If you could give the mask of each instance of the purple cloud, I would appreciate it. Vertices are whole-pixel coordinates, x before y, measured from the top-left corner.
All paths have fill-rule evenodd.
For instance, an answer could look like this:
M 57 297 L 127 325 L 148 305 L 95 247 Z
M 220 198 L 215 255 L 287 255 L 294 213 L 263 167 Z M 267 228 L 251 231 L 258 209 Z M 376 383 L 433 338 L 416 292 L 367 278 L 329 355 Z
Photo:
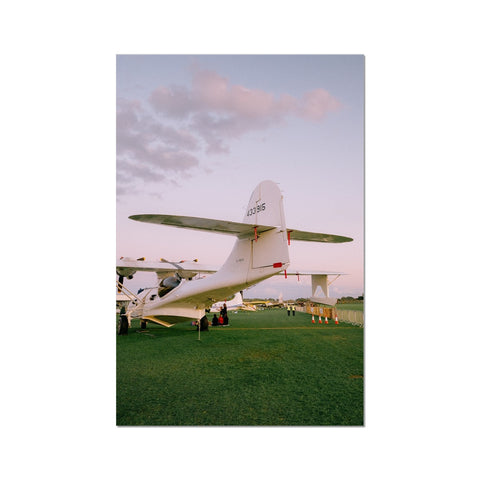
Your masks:
M 148 113 L 139 102 L 119 99 L 117 103 L 117 182 L 119 195 L 132 188 L 132 184 L 137 181 L 144 182 L 163 182 L 169 179 L 168 174 L 185 173 L 199 166 L 199 161 L 193 153 L 200 148 L 196 137 L 183 128 L 177 128 L 164 124 Z
M 191 89 L 175 86 L 169 87 L 161 86 L 152 92 L 149 99 L 151 105 L 156 112 L 166 118 L 184 121 L 191 132 L 195 133 L 206 143 L 206 153 L 228 153 L 228 147 L 225 142 L 233 138 L 238 138 L 249 132 L 261 130 L 282 122 L 289 116 L 296 116 L 308 121 L 321 121 L 327 113 L 340 109 L 340 102 L 322 88 L 307 92 L 300 100 L 286 93 L 277 97 L 265 91 L 257 89 L 249 89 L 243 86 L 230 84 L 228 79 L 212 71 L 196 70 L 193 75 Z
M 151 93 L 147 104 L 118 98 L 117 109 L 117 181 L 120 193 L 134 181 L 149 182 L 171 181 L 175 174 L 188 175 L 201 165 L 196 155 L 203 151 L 207 154 L 229 154 L 229 140 L 240 138 L 250 132 L 264 130 L 272 126 L 286 121 L 288 117 L 298 117 L 310 122 L 319 122 L 329 113 L 340 109 L 340 102 L 324 89 L 318 89 L 307 92 L 299 99 L 285 93 L 277 96 L 265 91 L 231 84 L 228 79 L 215 72 L 197 69 L 193 72 L 191 88 L 176 85 L 168 87 L 160 86 Z

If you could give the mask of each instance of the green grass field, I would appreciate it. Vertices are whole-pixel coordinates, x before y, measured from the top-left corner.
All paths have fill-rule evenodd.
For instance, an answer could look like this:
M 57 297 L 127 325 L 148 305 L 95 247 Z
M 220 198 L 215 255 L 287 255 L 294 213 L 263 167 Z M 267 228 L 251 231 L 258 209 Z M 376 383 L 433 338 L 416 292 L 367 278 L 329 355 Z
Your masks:
M 117 425 L 363 425 L 363 329 L 346 324 L 335 325 L 331 320 L 329 325 L 312 324 L 310 315 L 298 312 L 295 317 L 288 317 L 285 310 L 265 310 L 258 312 L 241 312 L 229 315 L 231 325 L 227 327 L 212 327 L 198 339 L 198 332 L 188 323 L 179 324 L 169 329 L 151 324 L 144 333 L 139 333 L 139 322 L 134 320 L 127 336 L 117 336 Z
M 334 306 L 338 309 L 349 310 L 364 311 L 364 303 L 362 302 L 363 303 L 343 304 L 338 303 Z

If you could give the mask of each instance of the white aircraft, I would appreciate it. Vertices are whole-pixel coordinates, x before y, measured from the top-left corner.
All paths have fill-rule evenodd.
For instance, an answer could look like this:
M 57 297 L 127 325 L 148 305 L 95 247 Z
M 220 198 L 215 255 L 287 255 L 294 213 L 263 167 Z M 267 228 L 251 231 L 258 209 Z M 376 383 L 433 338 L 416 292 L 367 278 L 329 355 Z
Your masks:
M 237 292 L 234 297 L 230 300 L 218 302 L 214 303 L 210 308 L 210 312 L 214 312 L 215 313 L 220 312 L 224 305 L 225 305 L 228 311 L 242 310 L 247 308 L 243 301 L 243 297 L 241 292 Z
M 265 308 L 269 308 L 273 307 L 284 306 L 283 295 L 281 292 L 278 299 L 278 301 L 260 300 L 249 300 L 245 301 L 245 304 L 255 309 L 258 307 Z
M 128 218 L 138 221 L 237 236 L 232 252 L 218 271 L 211 267 L 201 265 L 196 261 L 169 262 L 163 259 L 159 262 L 147 262 L 143 259 L 136 260 L 122 257 L 117 263 L 118 285 L 123 284 L 123 277 L 132 277 L 136 271 L 155 271 L 159 280 L 157 290 L 149 295 L 148 302 L 144 302 L 140 318 L 168 327 L 184 321 L 199 320 L 205 316 L 205 311 L 215 303 L 232 297 L 236 293 L 245 289 L 283 271 L 287 274 L 297 275 L 301 272 L 288 273 L 289 259 L 288 246 L 291 240 L 337 243 L 350 242 L 352 238 L 335 235 L 300 231 L 287 228 L 284 214 L 282 193 L 275 183 L 267 180 L 260 183 L 253 191 L 242 223 L 204 218 L 155 214 L 132 215 Z M 317 286 L 321 286 L 326 298 L 311 299 L 329 304 L 337 300 L 328 297 L 328 286 L 327 277 L 333 272 L 302 272 L 302 274 L 311 274 L 314 287 L 312 293 L 314 297 Z

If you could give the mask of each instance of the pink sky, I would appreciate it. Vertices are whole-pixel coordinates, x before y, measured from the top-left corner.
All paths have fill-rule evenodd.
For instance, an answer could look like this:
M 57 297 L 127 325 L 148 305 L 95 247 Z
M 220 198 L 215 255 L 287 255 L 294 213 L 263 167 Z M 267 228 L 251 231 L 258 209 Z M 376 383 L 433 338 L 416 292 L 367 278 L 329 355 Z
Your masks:
M 341 271 L 349 274 L 337 280 L 331 287 L 332 295 L 361 295 L 363 291 L 363 56 L 326 57 L 196 56 L 118 56 L 117 61 L 117 256 L 145 256 L 152 260 L 162 257 L 174 260 L 197 257 L 202 262 L 220 266 L 226 258 L 233 243 L 231 239 L 216 235 L 142 224 L 127 219 L 129 215 L 143 213 L 169 213 L 241 221 L 250 193 L 260 181 L 268 179 L 278 183 L 284 195 L 287 223 L 290 228 L 343 235 L 355 238 L 353 243 L 340 245 L 292 243 L 290 253 L 292 269 Z M 305 296 L 311 293 L 306 281 L 272 279 L 246 292 L 251 296 Z M 143 286 L 156 280 L 137 275 L 131 285 Z

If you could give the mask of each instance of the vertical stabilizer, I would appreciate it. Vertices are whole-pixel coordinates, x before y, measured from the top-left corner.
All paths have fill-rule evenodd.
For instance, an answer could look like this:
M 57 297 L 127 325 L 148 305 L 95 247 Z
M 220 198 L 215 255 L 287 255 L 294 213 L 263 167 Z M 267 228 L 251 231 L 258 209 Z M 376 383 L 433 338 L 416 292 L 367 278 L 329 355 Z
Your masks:
M 281 227 L 285 230 L 285 220 L 283 208 L 283 197 L 277 184 L 271 181 L 263 181 L 256 187 L 251 196 L 244 217 L 243 222 L 255 225 L 269 225 Z
M 270 276 L 286 268 L 289 263 L 287 237 L 283 204 L 283 197 L 278 186 L 273 181 L 263 181 L 254 190 L 248 203 L 243 222 L 252 225 L 251 231 L 247 234 L 239 236 L 229 257 L 220 271 L 240 273 L 245 276 L 245 282 L 250 285 Z M 272 226 L 270 230 L 259 233 L 256 228 L 257 225 Z

